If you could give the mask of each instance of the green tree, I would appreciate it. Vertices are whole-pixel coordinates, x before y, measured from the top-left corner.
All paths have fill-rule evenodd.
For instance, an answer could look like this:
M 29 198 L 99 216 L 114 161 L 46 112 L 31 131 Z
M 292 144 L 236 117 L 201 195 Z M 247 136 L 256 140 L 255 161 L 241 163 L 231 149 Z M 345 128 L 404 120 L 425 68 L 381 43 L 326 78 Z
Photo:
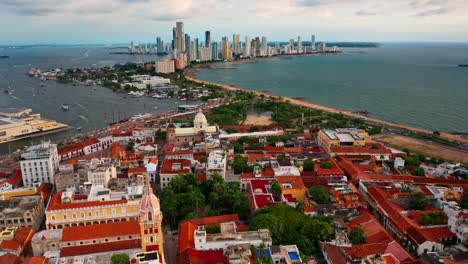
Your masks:
M 329 202 L 330 200 L 329 193 L 328 189 L 324 186 L 320 185 L 314 185 L 316 186 L 312 186 L 309 190 L 310 195 L 311 194 L 313 200 L 319 204 L 325 204 Z
M 216 223 L 212 223 L 208 225 L 205 228 L 206 232 L 209 233 L 220 233 L 220 228 Z
M 303 201 L 299 200 L 297 200 L 295 204 L 295 209 L 299 212 L 303 213 L 305 209 L 305 203 Z
M 245 172 L 247 172 L 248 169 L 247 160 L 246 158 L 240 155 L 239 155 L 234 158 L 232 168 L 233 166 L 234 172 L 235 174 L 239 174 Z
M 259 131 L 259 127 L 260 126 L 254 125 L 250 127 L 249 132 L 255 132 Z
M 414 168 L 413 172 L 415 176 L 425 176 L 425 172 L 423 168 L 421 167 L 418 167 Z
M 193 212 L 189 212 L 191 213 L 187 214 L 185 218 L 184 219 L 184 220 L 195 219 L 200 218 L 200 217 L 197 213 Z
M 130 139 L 126 147 L 126 151 L 130 151 L 134 149 L 135 143 L 133 139 Z
M 283 223 L 280 218 L 272 214 L 262 214 L 257 216 L 251 221 L 251 223 L 249 229 L 254 230 L 264 229 L 268 229 L 269 230 L 273 240 L 276 241 L 281 241 L 283 233 Z
M 237 128 L 233 127 L 228 127 L 224 130 L 229 134 L 236 133 L 238 132 Z
M 111 264 L 130 264 L 130 258 L 128 254 L 123 253 L 121 254 L 117 254 L 112 256 L 111 259 Z
M 305 161 L 304 159 L 304 168 L 303 166 L 304 171 L 314 171 L 314 165 L 315 163 L 313 159 L 309 158 L 308 157 Z
M 464 191 L 464 194 L 462 198 L 460 203 L 460 207 L 464 209 L 468 209 L 468 191 Z
M 422 154 L 418 154 L 418 160 L 422 162 L 424 162 L 426 158 L 426 155 Z
M 348 237 L 352 244 L 365 244 L 366 242 L 366 238 L 364 234 L 364 232 L 361 228 L 354 226 L 353 226 L 348 234 Z
M 417 193 L 410 195 L 412 196 L 410 202 L 410 210 L 423 210 L 426 203 L 426 199 L 425 195 L 421 192 L 417 192 Z
M 329 161 L 324 161 L 320 162 L 320 167 L 323 169 L 329 169 L 333 167 L 333 163 Z
M 278 181 L 273 181 L 271 185 L 272 186 L 272 190 L 273 196 L 276 202 L 277 201 L 281 201 L 281 196 L 282 192 L 281 185 Z

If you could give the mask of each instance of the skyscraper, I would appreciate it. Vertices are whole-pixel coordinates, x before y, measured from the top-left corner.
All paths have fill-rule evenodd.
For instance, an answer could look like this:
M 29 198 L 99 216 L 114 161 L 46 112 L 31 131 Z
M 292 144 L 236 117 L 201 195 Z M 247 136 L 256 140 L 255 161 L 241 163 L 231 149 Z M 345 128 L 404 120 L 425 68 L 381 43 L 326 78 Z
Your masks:
M 195 51 L 195 58 L 194 56 L 193 60 L 198 60 L 200 56 L 199 51 L 199 43 L 198 38 L 196 38 L 194 39 Z
M 164 52 L 163 43 L 161 39 L 161 37 L 157 37 L 156 40 L 156 51 L 157 53 L 161 53 Z
M 255 52 L 255 56 L 259 56 L 261 55 L 260 50 L 261 49 L 260 45 L 260 41 L 259 37 L 256 37 L 254 41 L 254 45 L 253 45 Z
M 173 36 L 172 43 L 171 47 L 173 51 L 175 48 L 176 33 L 176 29 L 177 28 L 173 27 L 173 32 L 172 30 Z
M 293 53 L 295 45 L 294 43 L 294 39 L 290 39 L 289 43 L 290 53 Z
M 176 25 L 175 44 L 175 48 L 180 52 L 185 52 L 184 33 L 184 26 L 183 22 L 177 22 Z
M 245 39 L 245 44 L 244 57 L 250 57 L 251 55 L 251 41 L 249 36 L 246 36 Z
M 230 45 L 229 40 L 227 36 L 226 36 L 224 37 L 223 38 L 223 58 L 226 60 L 230 59 L 231 57 Z
M 315 35 L 312 35 L 311 42 L 311 48 L 312 50 L 316 50 Z
M 184 45 L 186 47 L 187 51 L 188 60 L 189 62 L 193 60 L 192 56 L 191 47 L 191 39 L 189 35 L 187 34 L 185 34 Z
M 218 60 L 219 57 L 218 44 L 217 42 L 213 42 L 212 44 L 211 42 L 212 54 L 212 60 Z
M 210 31 L 205 31 L 205 46 L 209 47 L 211 43 L 211 36 Z
M 241 50 L 240 35 L 238 34 L 234 34 L 233 37 L 233 52 L 234 56 L 236 56 L 240 54 L 241 54 Z
M 298 53 L 303 53 L 302 41 L 302 37 L 300 36 L 298 36 Z
M 262 37 L 261 49 L 262 55 L 266 54 L 267 50 L 267 38 L 266 36 L 262 36 Z

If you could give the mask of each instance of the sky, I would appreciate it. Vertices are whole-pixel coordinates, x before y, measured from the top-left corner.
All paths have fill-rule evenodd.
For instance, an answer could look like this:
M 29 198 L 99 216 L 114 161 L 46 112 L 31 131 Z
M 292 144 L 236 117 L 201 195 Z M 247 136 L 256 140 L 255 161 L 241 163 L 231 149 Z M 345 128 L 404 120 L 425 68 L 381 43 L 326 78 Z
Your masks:
M 266 36 L 273 41 L 287 41 L 300 35 L 305 40 L 309 40 L 311 35 L 315 34 L 318 41 L 330 41 L 423 42 L 468 42 L 468 0 L 0 0 L 0 45 L 45 44 L 105 44 L 128 43 L 133 40 L 140 43 L 155 42 L 155 37 L 160 36 L 167 41 L 172 40 L 172 28 L 177 21 L 184 21 L 185 33 L 203 39 L 205 30 L 210 30 L 214 40 L 220 40 L 222 36 L 238 33 L 243 40 L 245 35 L 253 36 Z

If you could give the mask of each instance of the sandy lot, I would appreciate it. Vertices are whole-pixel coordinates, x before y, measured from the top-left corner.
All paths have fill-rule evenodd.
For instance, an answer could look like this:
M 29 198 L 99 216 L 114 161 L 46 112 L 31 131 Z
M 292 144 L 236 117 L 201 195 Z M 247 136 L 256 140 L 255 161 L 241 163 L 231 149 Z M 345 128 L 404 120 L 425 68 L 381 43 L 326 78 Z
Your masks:
M 267 126 L 271 124 L 272 122 L 271 116 L 262 116 L 248 115 L 244 123 L 246 125 L 252 125 Z
M 460 150 L 456 150 L 432 144 L 422 141 L 408 137 L 396 135 L 394 136 L 386 136 L 374 139 L 387 144 L 391 144 L 403 148 L 408 148 L 408 149 L 423 153 L 429 156 L 441 157 L 447 160 L 451 160 L 463 163 L 468 165 L 468 153 Z

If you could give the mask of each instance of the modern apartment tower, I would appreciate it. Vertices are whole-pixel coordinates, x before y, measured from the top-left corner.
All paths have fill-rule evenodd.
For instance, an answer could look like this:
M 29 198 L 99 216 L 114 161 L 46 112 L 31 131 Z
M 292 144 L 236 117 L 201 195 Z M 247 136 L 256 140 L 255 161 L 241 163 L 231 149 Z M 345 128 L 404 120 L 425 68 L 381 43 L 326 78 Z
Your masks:
M 191 43 L 191 39 L 189 35 L 187 34 L 185 34 L 184 43 L 185 41 L 184 46 L 185 46 L 187 50 L 187 54 L 188 60 L 189 62 L 193 60 L 194 58 L 192 56 Z M 179 49 L 178 51 L 180 51 Z
M 161 53 L 164 52 L 163 41 L 162 43 L 161 37 L 157 37 L 156 40 L 156 51 L 157 53 Z
M 211 43 L 212 55 L 212 60 L 218 60 L 219 58 L 218 44 L 217 42 L 213 42 Z
M 298 45 L 298 52 L 296 53 L 303 53 L 302 38 L 301 36 L 298 36 L 298 42 L 297 47 Z
M 183 22 L 177 22 L 176 25 L 175 44 L 175 48 L 180 52 L 185 52 L 184 33 L 184 26 Z
M 205 46 L 209 47 L 211 43 L 211 35 L 210 31 L 205 31 Z
M 312 50 L 316 50 L 315 35 L 312 35 L 311 40 L 311 48 Z
M 231 58 L 231 53 L 229 40 L 227 36 L 223 37 L 223 59 L 228 60 Z
M 242 52 L 241 53 L 241 48 L 240 35 L 238 34 L 234 34 L 233 37 L 233 45 L 232 43 L 233 48 L 233 52 L 234 56 L 240 55 Z
M 266 55 L 267 51 L 267 38 L 266 36 L 262 36 L 261 51 L 262 55 Z
M 244 57 L 250 57 L 251 55 L 251 41 L 249 36 L 246 36 L 245 39 L 245 44 Z

